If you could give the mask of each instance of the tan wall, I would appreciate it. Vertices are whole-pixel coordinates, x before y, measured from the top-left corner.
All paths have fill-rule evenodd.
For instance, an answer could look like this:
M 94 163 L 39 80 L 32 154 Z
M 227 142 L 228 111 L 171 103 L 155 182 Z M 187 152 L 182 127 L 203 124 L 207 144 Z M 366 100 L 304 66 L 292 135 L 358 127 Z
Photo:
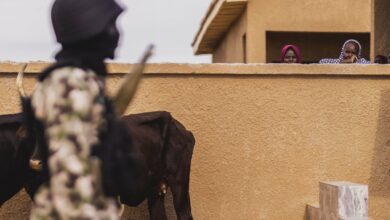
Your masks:
M 390 17 L 389 13 L 390 5 L 390 1 L 386 0 L 375 0 L 374 3 L 375 3 L 374 10 L 375 8 L 374 29 L 374 38 L 375 50 L 374 55 L 382 54 L 383 55 L 388 56 L 388 55 L 390 51 Z
M 371 32 L 371 0 L 346 0 L 340 1 L 318 0 L 302 0 L 298 3 L 294 0 L 275 0 L 271 1 L 261 0 L 249 0 L 248 5 L 248 15 L 247 32 L 248 46 L 248 62 L 256 63 L 266 61 L 266 38 L 265 31 L 298 31 L 321 32 Z
M 390 149 L 390 66 L 382 65 L 269 65 L 187 65 L 161 64 L 148 66 L 146 76 L 129 112 L 139 112 L 161 110 L 168 110 L 189 129 L 193 131 L 197 141 L 194 151 L 191 175 L 191 195 L 193 212 L 195 219 L 216 219 L 303 220 L 306 203 L 318 203 L 318 181 L 335 180 L 345 180 L 369 185 L 369 200 L 370 216 L 376 220 L 390 220 Z M 17 112 L 19 108 L 14 85 L 15 73 L 0 73 L 1 113 Z M 29 208 L 24 202 L 12 201 L 0 213 L 19 213 Z M 107 84 L 111 91 L 115 88 L 122 74 L 112 74 Z M 15 72 L 17 68 L 0 64 L 0 72 Z M 28 91 L 32 89 L 34 82 L 32 73 L 26 80 Z M 120 73 L 126 71 L 128 66 L 115 66 L 113 72 Z M 40 66 L 32 66 L 29 71 L 39 71 Z
M 246 28 L 247 22 L 247 13 L 245 12 L 232 26 L 229 30 L 225 37 L 217 47 L 217 48 L 213 54 L 212 59 L 212 63 L 243 63 L 244 61 L 243 37 L 246 32 L 247 26 Z

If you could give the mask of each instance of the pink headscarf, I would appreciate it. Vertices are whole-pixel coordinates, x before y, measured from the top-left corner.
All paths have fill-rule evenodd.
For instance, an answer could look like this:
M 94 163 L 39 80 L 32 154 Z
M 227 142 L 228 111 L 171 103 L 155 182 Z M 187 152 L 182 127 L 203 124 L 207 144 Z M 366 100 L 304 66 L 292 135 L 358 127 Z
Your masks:
M 283 63 L 284 63 L 284 59 L 285 55 L 289 49 L 292 49 L 295 53 L 297 57 L 297 63 L 301 63 L 301 56 L 300 51 L 298 47 L 294 45 L 285 45 L 282 49 L 280 61 Z

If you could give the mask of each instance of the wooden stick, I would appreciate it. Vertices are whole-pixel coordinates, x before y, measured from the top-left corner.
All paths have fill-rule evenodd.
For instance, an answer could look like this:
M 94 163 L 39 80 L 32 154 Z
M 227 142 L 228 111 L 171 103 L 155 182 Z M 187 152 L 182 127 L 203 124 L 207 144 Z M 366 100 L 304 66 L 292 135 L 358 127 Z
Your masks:
M 146 62 L 152 55 L 153 50 L 154 46 L 150 45 L 142 57 L 139 63 L 135 65 L 134 69 L 133 69 L 132 73 L 127 74 L 123 80 L 122 81 L 121 85 L 113 99 L 117 112 L 119 116 L 123 115 L 126 110 L 128 106 L 131 102 L 135 94 L 140 81 L 142 77 Z

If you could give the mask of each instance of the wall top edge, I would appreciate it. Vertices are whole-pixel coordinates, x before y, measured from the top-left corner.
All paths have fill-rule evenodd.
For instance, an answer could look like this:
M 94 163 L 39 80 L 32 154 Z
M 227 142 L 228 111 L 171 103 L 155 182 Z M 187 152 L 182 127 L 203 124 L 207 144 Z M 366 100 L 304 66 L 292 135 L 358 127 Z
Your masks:
M 219 75 L 303 75 L 347 75 L 386 76 L 390 76 L 390 65 L 368 64 L 369 65 L 357 64 L 353 65 L 349 64 L 269 64 L 195 64 L 173 63 L 156 63 L 154 64 L 147 64 L 145 70 L 145 74 L 150 75 Z M 136 64 L 125 63 L 109 63 L 108 68 L 109 74 L 127 74 Z M 24 63 L 12 62 L 0 62 L 0 74 L 7 74 L 12 73 L 16 74 L 21 68 Z M 29 62 L 25 74 L 38 74 L 52 63 L 47 62 Z

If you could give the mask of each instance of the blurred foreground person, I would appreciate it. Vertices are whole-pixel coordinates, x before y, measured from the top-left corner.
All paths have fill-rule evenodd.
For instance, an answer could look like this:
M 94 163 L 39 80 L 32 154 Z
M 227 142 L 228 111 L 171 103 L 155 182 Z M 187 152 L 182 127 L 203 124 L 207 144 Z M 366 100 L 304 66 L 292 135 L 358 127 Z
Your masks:
M 294 45 L 286 45 L 282 48 L 280 62 L 283 63 L 290 63 L 288 64 L 297 63 L 301 63 L 301 58 L 300 51 L 298 47 Z
M 387 64 L 388 62 L 388 58 L 386 56 L 382 55 L 377 55 L 375 58 L 374 63 L 379 64 Z
M 321 64 L 349 64 L 353 63 L 362 64 L 368 64 L 371 62 L 361 57 L 362 48 L 360 43 L 357 40 L 351 39 L 345 42 L 342 47 L 341 52 L 341 53 L 338 59 L 322 59 L 318 62 Z
M 42 129 L 41 145 L 45 146 L 46 151 L 43 158 L 43 162 L 49 181 L 39 189 L 34 198 L 35 202 L 30 219 L 118 219 L 118 203 L 104 192 L 101 176 L 101 161 L 93 153 L 94 147 L 99 144 L 100 135 L 102 130 L 106 129 L 107 100 L 104 95 L 105 84 L 104 79 L 107 74 L 104 59 L 113 58 L 119 39 L 119 32 L 116 26 L 116 20 L 123 10 L 114 0 L 56 0 L 51 8 L 52 22 L 57 41 L 61 44 L 62 49 L 56 56 L 56 63 L 37 77 L 39 81 L 31 97 L 31 107 L 35 118 Z

